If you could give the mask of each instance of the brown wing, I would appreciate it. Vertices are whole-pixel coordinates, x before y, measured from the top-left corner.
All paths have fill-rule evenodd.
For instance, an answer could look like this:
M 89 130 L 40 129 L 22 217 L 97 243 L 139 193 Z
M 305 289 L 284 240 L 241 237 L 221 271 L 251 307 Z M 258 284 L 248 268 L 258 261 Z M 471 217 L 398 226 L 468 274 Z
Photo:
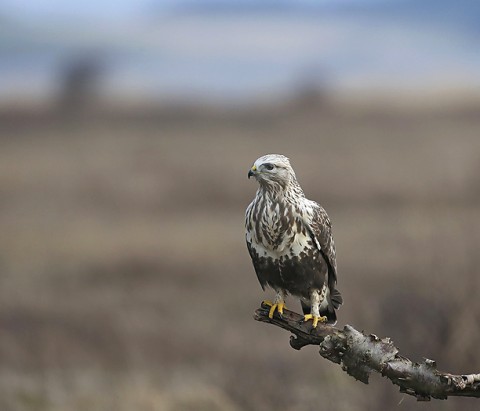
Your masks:
M 325 210 L 318 204 L 312 201 L 313 214 L 311 220 L 312 221 L 305 221 L 315 243 L 328 265 L 329 270 L 328 281 L 329 288 L 333 291 L 337 282 L 337 272 L 336 253 L 335 246 L 332 234 L 332 228 L 330 220 Z

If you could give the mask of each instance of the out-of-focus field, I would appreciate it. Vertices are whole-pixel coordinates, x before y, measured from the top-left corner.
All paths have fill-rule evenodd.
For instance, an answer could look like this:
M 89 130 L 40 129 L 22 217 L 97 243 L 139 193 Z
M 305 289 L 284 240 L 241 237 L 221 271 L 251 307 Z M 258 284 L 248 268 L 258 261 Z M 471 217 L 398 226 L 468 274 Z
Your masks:
M 244 244 L 243 212 L 256 191 L 256 182 L 247 180 L 247 171 L 258 156 L 273 152 L 289 156 L 307 196 L 320 202 L 327 210 L 333 222 L 338 255 L 339 287 L 346 302 L 339 312 L 339 325 L 349 324 L 380 336 L 390 336 L 404 355 L 420 361 L 424 357 L 436 359 L 440 369 L 456 373 L 480 372 L 478 349 L 480 342 L 480 113 L 479 109 L 423 111 L 289 107 L 248 112 L 199 113 L 189 112 L 175 116 L 157 114 L 148 118 L 72 119 L 68 121 L 2 120 L 0 143 L 0 410 L 230 411 L 239 410 L 383 410 L 388 409 L 477 410 L 480 401 L 460 398 L 419 404 L 379 377 L 373 377 L 370 385 L 361 384 L 319 356 L 314 346 L 297 352 L 290 348 L 288 332 L 255 322 L 251 315 L 265 296 L 258 283 Z M 299 312 L 299 303 L 290 299 L 289 308 Z

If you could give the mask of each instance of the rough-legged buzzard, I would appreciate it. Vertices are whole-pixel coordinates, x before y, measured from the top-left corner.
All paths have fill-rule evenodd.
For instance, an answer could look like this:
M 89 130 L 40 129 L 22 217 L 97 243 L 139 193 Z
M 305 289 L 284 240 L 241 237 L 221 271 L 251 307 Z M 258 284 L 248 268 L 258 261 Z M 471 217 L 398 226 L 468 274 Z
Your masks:
M 337 275 L 336 254 L 329 217 L 323 208 L 317 203 L 306 198 L 297 180 L 288 158 L 282 155 L 271 154 L 258 158 L 248 173 L 248 177 L 254 176 L 260 185 L 255 197 L 246 210 L 246 242 L 259 282 L 264 290 L 267 285 L 276 291 L 274 302 L 267 302 L 271 307 L 269 315 L 272 319 L 276 309 L 281 316 L 285 305 L 285 297 L 289 294 L 300 298 L 305 320 L 311 320 L 315 328 L 319 321 L 333 323 L 337 322 L 335 311 L 343 302 L 340 292 L 336 289 Z

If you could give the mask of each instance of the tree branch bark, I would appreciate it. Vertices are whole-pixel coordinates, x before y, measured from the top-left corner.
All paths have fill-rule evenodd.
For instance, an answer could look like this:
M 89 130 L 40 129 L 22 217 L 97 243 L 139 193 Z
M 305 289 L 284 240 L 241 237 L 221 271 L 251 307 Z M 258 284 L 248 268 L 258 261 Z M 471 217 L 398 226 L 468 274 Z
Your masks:
M 293 348 L 298 350 L 307 345 L 318 345 L 320 349 L 320 355 L 333 362 L 341 365 L 343 370 L 356 379 L 367 384 L 371 371 L 376 371 L 400 387 L 400 391 L 416 397 L 420 401 L 428 401 L 432 398 L 441 399 L 446 399 L 450 396 L 459 396 L 480 398 L 480 374 L 457 375 L 441 372 L 437 370 L 435 361 L 426 359 L 421 363 L 416 363 L 398 354 L 398 350 L 389 338 L 380 339 L 374 334 L 366 335 L 347 324 L 342 330 L 326 324 L 318 324 L 317 328 L 313 329 L 310 322 L 303 322 L 303 316 L 285 309 L 281 318 L 277 312 L 271 320 L 268 316 L 270 306 L 263 305 L 253 313 L 255 320 L 272 324 L 278 326 L 291 332 L 290 344 Z

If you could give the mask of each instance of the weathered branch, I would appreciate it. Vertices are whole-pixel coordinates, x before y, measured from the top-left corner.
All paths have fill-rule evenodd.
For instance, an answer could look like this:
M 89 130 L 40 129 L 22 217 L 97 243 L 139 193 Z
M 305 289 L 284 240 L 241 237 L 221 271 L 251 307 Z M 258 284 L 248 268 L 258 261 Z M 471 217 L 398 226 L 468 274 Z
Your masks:
M 435 361 L 426 359 L 421 363 L 416 363 L 398 354 L 398 350 L 389 338 L 380 339 L 374 334 L 367 335 L 346 324 L 342 330 L 326 324 L 318 324 L 317 328 L 313 329 L 310 322 L 303 322 L 303 316 L 285 309 L 282 318 L 276 313 L 272 319 L 268 318 L 269 307 L 262 304 L 261 308 L 256 310 L 254 316 L 255 320 L 272 324 L 285 329 L 294 334 L 290 339 L 290 345 L 298 350 L 307 345 L 319 345 L 321 356 L 335 363 L 341 364 L 343 370 L 355 378 L 367 384 L 372 370 L 380 373 L 400 387 L 400 391 L 414 396 L 421 401 L 427 401 L 432 398 L 445 399 L 450 396 L 480 397 L 480 374 L 457 375 L 441 372 L 437 370 Z

